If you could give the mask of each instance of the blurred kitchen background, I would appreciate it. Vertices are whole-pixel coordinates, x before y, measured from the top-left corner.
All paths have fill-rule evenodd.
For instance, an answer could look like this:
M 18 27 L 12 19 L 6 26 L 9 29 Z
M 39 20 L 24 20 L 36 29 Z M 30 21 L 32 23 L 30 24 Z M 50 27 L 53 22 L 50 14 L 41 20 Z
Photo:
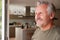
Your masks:
M 7 12 L 6 11 L 7 15 L 7 20 L 6 18 L 7 22 L 7 28 L 5 29 L 7 29 L 6 33 L 7 37 L 7 39 L 12 40 L 31 40 L 31 38 L 36 28 L 35 23 L 36 25 L 35 21 L 34 16 L 35 18 L 35 12 L 36 2 L 39 0 L 6 0 L 6 9 L 5 9 Z M 60 0 L 43 0 L 46 1 L 50 2 L 54 4 L 56 8 L 56 15 L 55 13 L 56 17 L 55 15 L 56 19 L 55 17 L 56 20 L 53 22 L 57 25 L 55 26 L 60 26 L 60 3 L 59 5 Z

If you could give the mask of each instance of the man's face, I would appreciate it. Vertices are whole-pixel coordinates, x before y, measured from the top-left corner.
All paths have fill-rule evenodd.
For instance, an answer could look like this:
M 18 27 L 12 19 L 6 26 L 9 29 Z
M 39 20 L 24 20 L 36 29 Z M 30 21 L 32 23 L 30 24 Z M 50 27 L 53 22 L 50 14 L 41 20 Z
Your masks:
M 47 5 L 43 5 L 45 4 L 38 6 L 36 8 L 35 15 L 35 19 L 37 26 L 40 26 L 38 27 L 45 25 L 47 25 L 50 21 L 50 17 L 49 14 L 48 16 Z

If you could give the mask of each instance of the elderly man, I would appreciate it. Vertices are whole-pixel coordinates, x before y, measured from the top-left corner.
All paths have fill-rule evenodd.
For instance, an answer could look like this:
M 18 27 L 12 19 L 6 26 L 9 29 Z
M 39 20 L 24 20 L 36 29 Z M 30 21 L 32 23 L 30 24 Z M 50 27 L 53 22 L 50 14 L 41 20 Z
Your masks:
M 54 5 L 51 3 L 46 2 L 44 1 L 38 1 L 37 6 L 35 12 L 35 19 L 37 27 L 38 27 L 34 33 L 32 37 L 32 40 L 60 40 L 60 28 L 55 26 L 54 23 L 53 23 L 56 10 Z

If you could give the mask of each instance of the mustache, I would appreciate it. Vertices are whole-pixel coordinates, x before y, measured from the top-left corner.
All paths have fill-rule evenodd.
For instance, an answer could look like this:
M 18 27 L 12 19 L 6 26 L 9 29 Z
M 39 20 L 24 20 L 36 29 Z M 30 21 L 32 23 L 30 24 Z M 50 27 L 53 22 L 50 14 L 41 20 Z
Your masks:
M 36 18 L 36 20 L 42 20 L 42 18 Z

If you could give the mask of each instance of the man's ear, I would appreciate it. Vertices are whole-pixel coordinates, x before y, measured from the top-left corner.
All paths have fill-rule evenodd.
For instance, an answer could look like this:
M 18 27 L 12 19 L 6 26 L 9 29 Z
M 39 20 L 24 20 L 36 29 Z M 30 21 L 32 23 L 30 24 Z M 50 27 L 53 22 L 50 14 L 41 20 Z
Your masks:
M 53 19 L 55 15 L 55 13 L 53 12 L 51 12 L 50 17 L 50 19 Z

